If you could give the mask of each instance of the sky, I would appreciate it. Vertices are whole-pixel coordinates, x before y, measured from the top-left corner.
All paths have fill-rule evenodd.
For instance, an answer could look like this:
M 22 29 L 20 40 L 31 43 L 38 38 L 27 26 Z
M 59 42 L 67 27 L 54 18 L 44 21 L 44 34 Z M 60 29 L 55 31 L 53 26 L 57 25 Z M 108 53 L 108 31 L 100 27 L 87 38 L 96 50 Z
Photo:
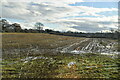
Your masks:
M 105 0 L 107 1 L 101 0 L 31 0 L 27 1 L 23 0 L 3 0 L 1 4 L 0 2 L 0 5 L 2 9 L 0 13 L 0 14 L 2 17 L 2 18 L 6 19 L 11 23 L 16 23 L 14 22 L 20 23 L 22 28 L 35 28 L 34 24 L 37 22 L 40 22 L 44 24 L 44 29 L 50 29 L 58 31 L 64 31 L 83 32 L 110 32 L 108 31 L 112 28 L 117 29 L 118 21 L 118 0 Z

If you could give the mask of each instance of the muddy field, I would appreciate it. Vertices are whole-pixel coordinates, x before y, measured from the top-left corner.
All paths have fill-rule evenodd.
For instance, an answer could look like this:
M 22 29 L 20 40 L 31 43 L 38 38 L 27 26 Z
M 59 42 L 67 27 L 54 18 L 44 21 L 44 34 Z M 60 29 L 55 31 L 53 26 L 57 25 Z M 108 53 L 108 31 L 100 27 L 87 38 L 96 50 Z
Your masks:
M 118 78 L 119 76 L 118 69 L 119 69 L 118 65 L 119 63 L 118 56 L 119 52 L 117 52 L 118 45 L 117 40 L 113 40 L 100 38 L 87 38 L 73 37 L 54 35 L 49 34 L 29 33 L 3 33 L 2 36 L 2 62 L 1 62 L 3 70 L 2 69 L 3 76 L 1 77 L 6 78 Z
M 67 53 L 65 52 L 70 53 L 78 54 L 83 53 L 97 53 L 109 55 L 114 55 L 119 53 L 117 51 L 118 47 L 117 49 L 118 43 L 118 42 L 114 40 L 110 40 L 101 38 L 90 38 L 88 39 L 89 38 L 86 39 L 81 41 L 68 46 L 69 47 L 63 48 L 61 52 Z

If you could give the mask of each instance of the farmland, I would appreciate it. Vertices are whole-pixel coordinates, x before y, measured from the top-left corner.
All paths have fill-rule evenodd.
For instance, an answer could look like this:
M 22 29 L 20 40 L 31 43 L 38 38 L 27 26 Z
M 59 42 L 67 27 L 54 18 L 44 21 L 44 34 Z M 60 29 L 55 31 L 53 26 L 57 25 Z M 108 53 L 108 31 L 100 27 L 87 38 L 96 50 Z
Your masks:
M 2 77 L 5 78 L 118 78 L 119 76 L 118 70 L 120 68 L 118 67 L 119 61 L 117 57 L 118 56 L 117 51 L 117 40 L 104 39 L 94 38 L 89 38 L 73 37 L 56 35 L 40 33 L 3 33 L 2 36 L 2 50 L 3 50 L 1 66 L 2 64 L 2 73 L 3 73 Z M 69 62 L 75 62 L 75 67 L 68 67 Z

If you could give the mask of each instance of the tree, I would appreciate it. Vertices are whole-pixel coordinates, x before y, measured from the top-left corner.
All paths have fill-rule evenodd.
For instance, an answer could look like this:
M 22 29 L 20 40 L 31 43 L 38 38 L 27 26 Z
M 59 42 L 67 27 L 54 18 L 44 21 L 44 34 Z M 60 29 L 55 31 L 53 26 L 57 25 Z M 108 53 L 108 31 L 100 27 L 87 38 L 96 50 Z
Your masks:
M 45 26 L 41 23 L 39 22 L 37 22 L 36 21 L 35 26 L 37 29 L 38 31 L 39 29 L 39 32 L 44 28 L 41 26 Z
M 1 19 L 0 22 L 0 26 L 1 32 L 3 29 L 3 31 L 7 28 L 5 27 L 9 25 L 9 24 L 6 19 Z
M 114 29 L 112 28 L 110 29 L 111 33 L 114 33 Z
M 45 29 L 45 32 L 48 33 L 53 32 L 53 30 L 49 29 Z
M 20 32 L 21 31 L 21 27 L 20 24 L 16 23 L 13 23 L 15 24 L 11 24 L 16 28 L 14 28 L 15 32 Z

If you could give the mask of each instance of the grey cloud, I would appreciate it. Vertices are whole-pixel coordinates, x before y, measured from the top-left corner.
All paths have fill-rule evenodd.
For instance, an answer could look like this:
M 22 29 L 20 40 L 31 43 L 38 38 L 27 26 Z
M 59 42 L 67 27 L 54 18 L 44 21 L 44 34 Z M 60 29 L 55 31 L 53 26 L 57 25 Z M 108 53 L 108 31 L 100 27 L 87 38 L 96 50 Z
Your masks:
M 99 28 L 93 25 L 94 26 L 90 25 L 81 25 L 79 26 L 73 26 L 72 28 L 83 31 L 91 32 L 95 32 L 100 31 L 105 29 L 107 28 Z
M 79 11 L 81 8 L 82 7 L 77 8 L 73 8 L 67 5 L 67 6 L 65 5 L 61 6 L 63 5 L 58 6 L 60 5 L 57 6 L 53 4 L 52 6 L 51 3 L 33 3 L 35 2 L 28 3 L 22 3 L 18 2 L 20 3 L 14 2 L 7 2 L 9 3 L 4 3 L 2 6 L 2 14 L 0 14 L 1 15 L 5 18 L 9 18 L 18 19 L 27 20 L 25 21 L 30 22 L 28 24 L 32 22 L 35 22 L 40 21 L 44 23 L 51 23 L 55 24 L 56 23 L 64 25 L 70 25 L 67 27 L 71 27 L 78 30 L 89 31 L 99 31 L 103 29 L 106 29 L 106 27 L 99 27 L 99 25 L 110 25 L 111 22 L 104 22 L 98 21 L 98 22 L 91 18 L 91 19 L 83 18 L 79 18 L 71 19 L 73 18 L 67 19 L 65 19 L 63 20 L 59 18 L 65 17 L 70 15 L 66 15 L 70 13 L 72 16 L 76 16 L 77 13 L 76 12 L 80 13 Z M 88 7 L 85 7 L 86 10 L 83 11 L 87 11 Z M 78 25 L 76 26 L 72 26 L 71 24 Z M 85 21 L 83 22 L 78 22 L 80 21 Z M 84 7 L 82 6 L 83 9 Z M 96 8 L 95 10 L 97 10 Z M 105 11 L 104 9 L 103 11 Z
M 61 22 L 65 24 L 72 25 L 68 27 L 73 28 L 77 30 L 91 32 L 95 32 L 105 30 L 109 30 L 108 24 L 111 25 L 113 23 L 110 24 L 109 22 L 106 26 L 105 24 L 100 22 L 101 23 L 88 21 L 82 22 L 71 21 L 67 21 L 65 22 Z M 104 27 L 99 27 L 99 25 L 102 25 Z M 76 26 L 71 26 L 74 24 Z

